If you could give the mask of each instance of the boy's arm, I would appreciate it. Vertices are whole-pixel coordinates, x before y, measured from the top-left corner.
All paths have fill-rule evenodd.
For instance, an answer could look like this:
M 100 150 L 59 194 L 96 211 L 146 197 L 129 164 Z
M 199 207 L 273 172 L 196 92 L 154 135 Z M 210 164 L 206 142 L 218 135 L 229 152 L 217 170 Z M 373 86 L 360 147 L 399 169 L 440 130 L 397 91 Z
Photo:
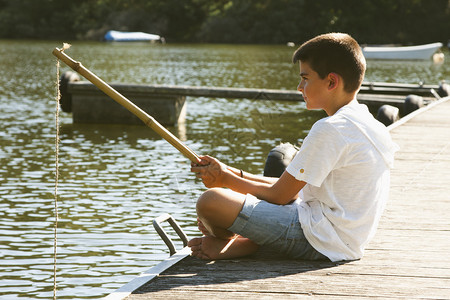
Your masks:
M 237 169 L 233 167 L 227 166 L 228 169 L 234 174 L 240 177 L 244 178 L 248 180 L 257 182 L 273 184 L 274 183 L 279 179 L 275 177 L 270 177 L 255 175 L 251 173 L 245 172 L 243 170 Z
M 274 184 L 279 178 L 261 176 L 255 175 L 241 170 L 233 167 L 228 166 L 213 157 L 207 156 L 200 156 L 200 162 L 196 164 L 191 164 L 191 172 L 197 173 L 196 177 L 201 178 L 206 187 L 210 188 L 213 187 L 225 187 L 222 182 L 222 180 L 227 173 L 235 174 L 233 175 L 244 178 L 248 180 L 263 183 Z
M 225 186 L 237 192 L 245 194 L 249 193 L 258 198 L 274 204 L 285 205 L 296 199 L 297 199 L 299 191 L 306 185 L 306 182 L 298 180 L 287 172 L 285 171 L 279 179 L 276 179 L 276 182 L 270 183 L 255 181 L 240 177 L 235 174 L 228 174 L 224 179 Z
M 227 166 L 216 159 L 208 156 L 203 156 L 201 159 L 201 165 L 194 164 L 191 169 L 195 173 L 197 177 L 202 179 L 205 186 L 209 188 L 216 187 L 226 187 L 243 194 L 251 194 L 260 199 L 276 204 L 284 205 L 296 199 L 299 191 L 303 188 L 306 183 L 298 180 L 285 171 L 280 178 L 274 178 L 252 175 L 246 172 L 241 178 L 240 170 Z

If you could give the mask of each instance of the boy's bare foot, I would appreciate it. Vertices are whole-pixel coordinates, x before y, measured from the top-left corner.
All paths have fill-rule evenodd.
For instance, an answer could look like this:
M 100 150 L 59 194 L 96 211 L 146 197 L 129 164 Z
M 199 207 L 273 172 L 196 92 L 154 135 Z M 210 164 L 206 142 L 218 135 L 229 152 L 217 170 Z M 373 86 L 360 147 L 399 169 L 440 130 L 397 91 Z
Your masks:
M 199 238 L 195 238 L 189 241 L 188 244 L 192 251 L 192 255 L 199 258 L 207 260 L 226 259 L 241 257 L 252 254 L 257 250 L 259 246 L 248 239 L 240 236 L 236 236 L 235 238 L 227 240 L 221 239 L 211 236 L 206 236 Z

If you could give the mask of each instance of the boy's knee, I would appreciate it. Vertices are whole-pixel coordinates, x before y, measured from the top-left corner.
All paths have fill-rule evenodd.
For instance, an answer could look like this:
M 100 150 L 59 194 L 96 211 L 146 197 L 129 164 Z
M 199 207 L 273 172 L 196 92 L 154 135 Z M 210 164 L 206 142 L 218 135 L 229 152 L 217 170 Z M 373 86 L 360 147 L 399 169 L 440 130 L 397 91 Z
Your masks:
M 220 191 L 223 189 L 217 188 L 211 188 L 204 192 L 199 198 L 196 205 L 197 214 L 202 215 L 214 209 L 217 205 L 217 200 L 220 196 Z
M 223 206 L 223 201 L 226 196 L 224 192 L 224 189 L 220 188 L 211 188 L 206 191 L 198 198 L 196 207 L 197 211 L 197 215 L 204 217 L 212 216 L 216 213 L 219 213 L 218 208 Z

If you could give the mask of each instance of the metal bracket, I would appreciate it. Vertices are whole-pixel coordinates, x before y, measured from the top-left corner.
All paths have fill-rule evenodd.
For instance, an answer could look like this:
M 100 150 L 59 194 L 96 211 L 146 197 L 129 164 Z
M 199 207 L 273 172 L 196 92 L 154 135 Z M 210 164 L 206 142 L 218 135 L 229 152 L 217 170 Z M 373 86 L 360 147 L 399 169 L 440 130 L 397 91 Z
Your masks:
M 166 231 L 162 228 L 161 223 L 168 221 L 171 226 L 172 227 L 183 242 L 183 246 L 186 247 L 188 242 L 188 240 L 187 236 L 172 216 L 168 214 L 164 214 L 154 219 L 153 224 L 154 227 L 169 249 L 170 253 L 170 257 L 171 256 L 177 252 L 175 246 L 175 245 L 168 235 L 167 235 Z

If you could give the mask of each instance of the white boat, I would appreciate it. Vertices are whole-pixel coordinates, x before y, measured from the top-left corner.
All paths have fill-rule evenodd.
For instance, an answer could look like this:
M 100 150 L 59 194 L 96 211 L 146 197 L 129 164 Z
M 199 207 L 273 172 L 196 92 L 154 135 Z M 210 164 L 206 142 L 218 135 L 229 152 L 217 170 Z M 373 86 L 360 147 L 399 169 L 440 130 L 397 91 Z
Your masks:
M 164 39 L 158 35 L 141 32 L 127 32 L 111 30 L 105 34 L 104 38 L 106 41 L 127 42 L 137 42 L 141 41 L 150 42 L 163 41 Z
M 396 47 L 394 46 L 390 47 L 382 46 L 367 46 L 361 48 L 366 59 L 379 59 L 394 60 L 392 59 L 401 60 L 419 60 L 430 59 L 437 50 L 444 45 L 441 42 L 414 46 L 400 46 Z

